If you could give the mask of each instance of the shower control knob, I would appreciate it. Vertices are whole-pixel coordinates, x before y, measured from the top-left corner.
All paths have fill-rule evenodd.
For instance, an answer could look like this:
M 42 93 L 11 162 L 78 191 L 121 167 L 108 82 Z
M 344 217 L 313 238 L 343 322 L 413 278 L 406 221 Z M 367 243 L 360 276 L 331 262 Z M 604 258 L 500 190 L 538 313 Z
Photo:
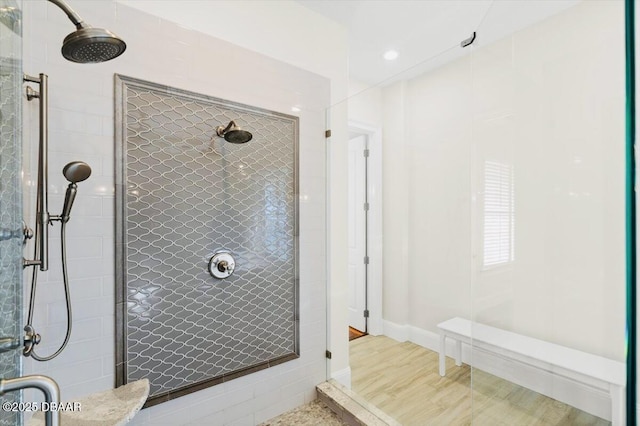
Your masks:
M 208 266 L 208 270 L 211 275 L 215 278 L 219 279 L 223 279 L 228 277 L 234 272 L 235 266 L 235 260 L 231 254 L 227 251 L 218 251 L 210 258 Z
M 221 273 L 227 272 L 228 262 L 223 260 L 219 262 L 218 261 L 217 267 L 218 271 L 223 272 Z

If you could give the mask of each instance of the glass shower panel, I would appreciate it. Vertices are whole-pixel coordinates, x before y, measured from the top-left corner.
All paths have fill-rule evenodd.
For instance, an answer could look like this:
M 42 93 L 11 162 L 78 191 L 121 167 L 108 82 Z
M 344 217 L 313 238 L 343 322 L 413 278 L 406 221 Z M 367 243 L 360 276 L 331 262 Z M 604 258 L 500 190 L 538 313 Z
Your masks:
M 473 425 L 592 424 L 624 424 L 616 417 L 621 407 L 616 394 L 625 366 L 625 273 L 624 183 L 625 102 L 624 1 L 565 2 L 565 7 L 505 37 L 497 37 L 503 27 L 514 26 L 515 17 L 543 10 L 552 2 L 530 1 L 522 2 L 494 2 L 478 30 L 471 57 L 473 96 L 469 120 L 472 124 L 471 203 L 472 233 L 472 304 L 471 331 L 472 349 L 468 359 L 472 367 Z
M 22 206 L 21 183 L 21 116 L 22 56 L 21 1 L 7 0 L 0 0 L 0 378 L 13 378 L 21 375 L 22 291 L 21 279 L 22 275 Z M 0 410 L 0 426 L 18 425 L 22 422 L 20 413 Z M 0 403 L 20 401 L 20 393 L 13 392 L 0 396 Z
M 453 359 L 447 359 L 447 377 L 439 376 L 439 323 L 455 317 L 471 318 L 471 159 L 472 123 L 470 119 L 472 88 L 470 52 L 459 45 L 464 35 L 433 57 L 378 85 L 352 81 L 351 92 L 356 94 L 330 109 L 332 137 L 329 143 L 332 181 L 336 182 L 331 191 L 345 190 L 346 199 L 345 211 L 349 217 L 345 242 L 348 246 L 348 286 L 344 310 L 330 315 L 335 324 L 348 314 L 368 312 L 367 327 L 368 335 L 351 340 L 348 345 L 351 388 L 361 399 L 404 425 L 449 424 L 468 424 L 471 420 L 471 379 L 469 367 L 455 368 Z M 343 369 L 335 355 L 336 338 L 332 337 L 332 374 Z M 348 129 L 336 132 L 335 117 L 347 115 Z M 366 208 L 356 199 L 358 185 L 366 185 Z M 347 327 L 343 325 L 331 333 L 347 341 Z M 356 243 L 364 240 L 367 265 Z M 366 235 L 362 238 L 358 221 L 363 221 Z M 358 278 L 366 277 L 365 291 L 361 289 Z M 357 303 L 362 297 L 366 302 L 364 309 Z M 360 329 L 349 317 L 349 326 Z M 358 162 L 366 160 L 366 167 L 359 167 Z M 340 301 L 332 301 L 331 305 L 334 310 Z M 357 174 L 366 169 L 366 177 Z

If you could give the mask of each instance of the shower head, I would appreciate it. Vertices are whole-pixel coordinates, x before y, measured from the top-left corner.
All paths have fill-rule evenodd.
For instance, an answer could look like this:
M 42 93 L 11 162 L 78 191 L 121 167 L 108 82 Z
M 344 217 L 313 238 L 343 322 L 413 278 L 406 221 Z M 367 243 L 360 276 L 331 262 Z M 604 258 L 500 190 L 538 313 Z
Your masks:
M 67 164 L 63 169 L 63 174 L 67 180 L 71 183 L 77 183 L 86 180 L 90 176 L 92 171 L 90 167 L 87 163 L 80 161 L 74 161 Z
M 246 143 L 252 139 L 252 135 L 250 132 L 240 129 L 235 129 L 237 130 L 232 130 L 225 133 L 224 137 L 226 141 L 231 143 L 238 144 Z
M 246 130 L 242 130 L 232 119 L 226 128 L 222 126 L 216 127 L 216 132 L 217 136 L 222 137 L 228 142 L 236 144 L 242 144 L 248 142 L 252 139 L 252 134 Z
M 70 34 L 64 39 L 61 51 L 63 56 L 68 60 L 78 63 L 95 63 L 104 62 L 115 58 L 121 55 L 126 49 L 126 44 L 123 40 L 113 33 L 105 29 L 98 28 L 94 28 L 84 22 L 80 16 L 68 6 L 64 0 L 48 0 L 64 11 L 72 22 L 76 26 L 77 30 Z
M 115 58 L 121 55 L 126 49 L 126 43 L 116 35 L 108 30 L 99 28 L 87 27 L 76 30 L 64 39 L 61 51 L 63 56 L 70 61 L 78 63 L 98 63 L 107 61 Z

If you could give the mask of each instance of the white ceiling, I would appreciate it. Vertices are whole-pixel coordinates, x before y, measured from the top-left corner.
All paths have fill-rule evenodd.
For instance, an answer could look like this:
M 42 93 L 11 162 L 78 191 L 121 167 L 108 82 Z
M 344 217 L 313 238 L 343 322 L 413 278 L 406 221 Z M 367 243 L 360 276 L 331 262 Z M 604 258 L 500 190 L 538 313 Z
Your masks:
M 388 83 L 400 77 L 407 78 L 438 66 L 465 54 L 459 44 L 476 30 L 479 42 L 486 43 L 499 39 L 544 19 L 578 3 L 579 0 L 396 0 L 296 0 L 301 4 L 339 23 L 348 29 L 349 37 L 349 57 L 350 77 L 368 84 Z M 387 61 L 382 58 L 383 53 L 391 48 L 401 53 L 396 61 Z

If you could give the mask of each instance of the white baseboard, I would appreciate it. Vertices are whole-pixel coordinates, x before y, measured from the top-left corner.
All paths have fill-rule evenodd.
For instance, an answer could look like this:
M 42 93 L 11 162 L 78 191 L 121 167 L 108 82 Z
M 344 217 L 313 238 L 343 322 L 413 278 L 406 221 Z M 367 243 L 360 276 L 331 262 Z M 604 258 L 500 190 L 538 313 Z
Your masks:
M 344 386 L 349 389 L 351 389 L 351 369 L 352 368 L 348 367 L 346 368 L 338 371 L 334 373 L 332 373 L 331 378 L 334 379 Z
M 463 362 L 470 365 L 472 358 L 474 367 L 560 401 L 607 420 L 611 420 L 611 401 L 608 394 L 580 383 L 510 360 L 477 350 L 472 351 L 468 345 L 463 345 Z M 439 334 L 409 325 L 400 325 L 384 320 L 383 330 L 385 335 L 399 341 L 409 341 L 436 352 L 439 352 Z M 454 343 L 449 339 L 447 343 L 446 354 L 452 357 L 454 353 Z
M 409 334 L 409 330 L 411 326 L 407 325 L 400 325 L 383 319 L 383 333 L 384 335 L 400 342 L 410 341 Z

